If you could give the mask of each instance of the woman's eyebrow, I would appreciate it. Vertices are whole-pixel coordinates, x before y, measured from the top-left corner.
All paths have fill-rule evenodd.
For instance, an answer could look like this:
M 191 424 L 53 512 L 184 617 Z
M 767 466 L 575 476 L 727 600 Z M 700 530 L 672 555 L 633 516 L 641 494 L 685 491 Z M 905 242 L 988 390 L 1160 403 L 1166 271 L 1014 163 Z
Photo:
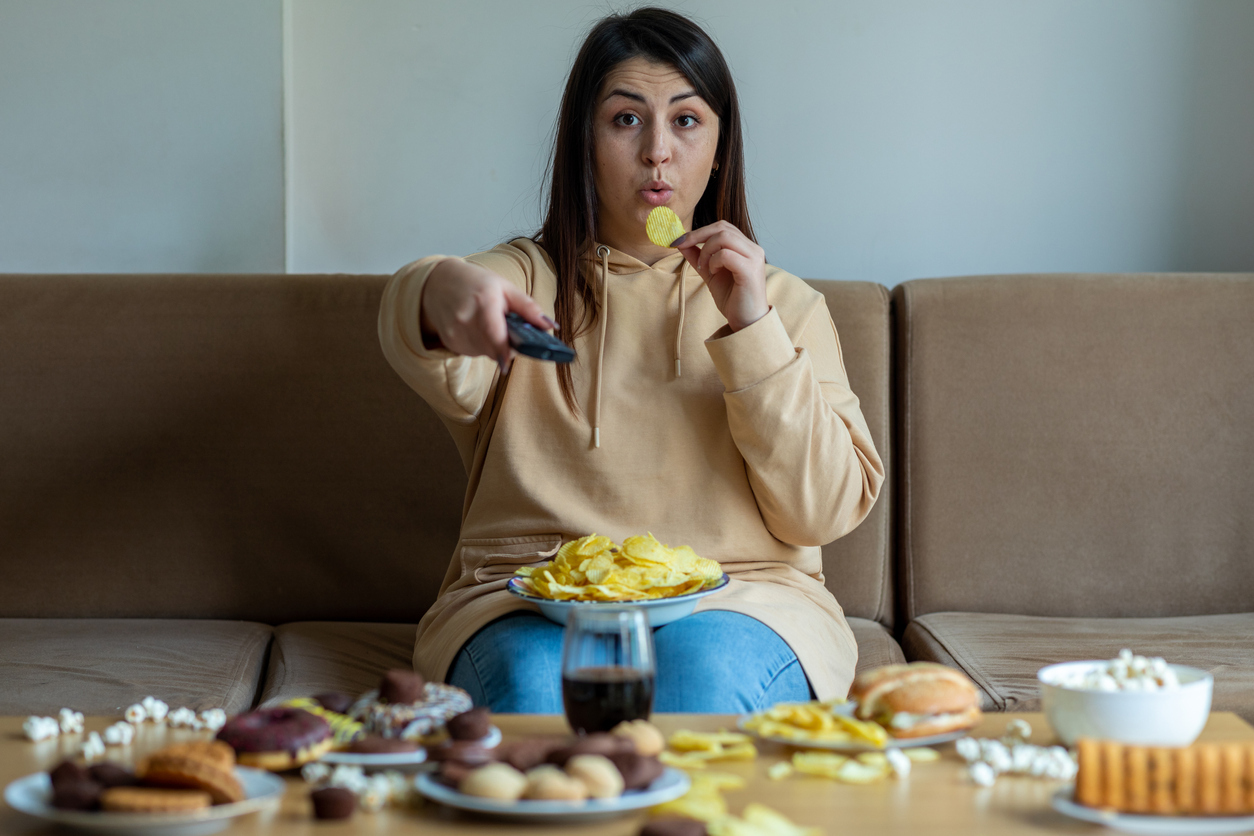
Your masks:
M 603 101 L 607 101 L 615 96 L 619 96 L 643 103 L 646 101 L 645 97 L 638 93 L 620 88 L 616 88 L 609 93 Z M 688 98 L 697 96 L 696 92 L 690 90 L 671 97 L 669 103 L 673 104 Z

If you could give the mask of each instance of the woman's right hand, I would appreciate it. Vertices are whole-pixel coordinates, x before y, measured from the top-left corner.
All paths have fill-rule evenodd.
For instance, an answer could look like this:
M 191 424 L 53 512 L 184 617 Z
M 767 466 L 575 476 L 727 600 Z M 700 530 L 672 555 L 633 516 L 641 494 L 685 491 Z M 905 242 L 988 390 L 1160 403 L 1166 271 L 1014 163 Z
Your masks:
M 441 346 L 457 354 L 468 356 L 487 356 L 496 359 L 503 375 L 507 373 L 514 353 L 509 345 L 505 316 L 510 311 L 516 312 L 536 327 L 545 330 L 558 328 L 532 298 L 510 281 L 483 267 L 463 260 L 450 258 L 439 262 L 431 271 L 424 286 L 420 303 L 422 332 L 425 346 L 429 348 Z

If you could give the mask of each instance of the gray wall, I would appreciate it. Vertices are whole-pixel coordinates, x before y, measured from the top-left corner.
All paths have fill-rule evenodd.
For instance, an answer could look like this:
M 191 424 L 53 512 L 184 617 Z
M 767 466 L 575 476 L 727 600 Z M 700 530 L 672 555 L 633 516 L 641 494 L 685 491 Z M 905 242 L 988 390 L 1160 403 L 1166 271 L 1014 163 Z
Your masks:
M 0 272 L 205 272 L 282 271 L 284 265 L 283 196 L 281 4 L 275 0 L 0 0 Z
M 278 2 L 0 1 L 0 270 L 276 270 L 309 271 L 389 272 L 424 253 L 469 253 L 539 224 L 542 173 L 562 84 L 580 37 L 609 4 L 566 0 L 426 0 L 286 0 L 284 29 Z M 994 271 L 1254 270 L 1254 3 L 1248 0 L 973 0 L 692 0 L 664 3 L 698 18 L 722 45 L 737 78 L 745 113 L 751 202 L 756 228 L 772 262 L 803 276 L 896 282 L 915 277 Z M 285 154 L 277 145 L 285 114 Z

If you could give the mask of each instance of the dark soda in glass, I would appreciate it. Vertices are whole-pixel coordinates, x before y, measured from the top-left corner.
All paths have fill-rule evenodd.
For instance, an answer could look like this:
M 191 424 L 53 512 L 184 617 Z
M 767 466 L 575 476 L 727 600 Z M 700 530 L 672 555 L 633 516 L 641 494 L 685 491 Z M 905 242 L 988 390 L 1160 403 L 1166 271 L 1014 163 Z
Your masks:
M 563 674 L 562 687 L 566 718 L 574 731 L 579 734 L 608 731 L 624 720 L 648 719 L 651 710 L 654 690 L 654 677 L 652 673 L 621 666 L 583 668 Z

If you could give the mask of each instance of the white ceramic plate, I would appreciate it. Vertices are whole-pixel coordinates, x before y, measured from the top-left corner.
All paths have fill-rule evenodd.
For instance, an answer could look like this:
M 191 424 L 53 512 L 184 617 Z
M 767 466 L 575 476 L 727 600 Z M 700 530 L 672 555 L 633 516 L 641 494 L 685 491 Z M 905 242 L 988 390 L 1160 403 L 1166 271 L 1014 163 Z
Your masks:
M 419 766 L 428 760 L 427 750 L 421 747 L 415 751 L 409 752 L 369 754 L 332 751 L 323 756 L 319 761 L 331 765 L 348 765 L 359 766 L 367 770 L 402 769 Z M 494 748 L 502 742 L 502 734 L 498 727 L 491 726 L 488 734 L 478 742 L 485 748 Z
M 883 748 L 865 743 L 799 740 L 781 736 L 765 735 L 746 729 L 745 724 L 755 715 L 744 715 L 738 719 L 737 728 L 760 739 L 806 749 L 819 749 L 853 753 L 882 751 L 889 748 L 897 748 L 901 749 L 934 746 L 953 741 L 967 735 L 970 730 L 962 730 L 922 737 L 897 739 L 891 737 Z M 856 705 L 853 701 L 831 707 L 832 712 L 852 716 Z
M 1052 797 L 1052 807 L 1063 815 L 1084 821 L 1103 825 L 1119 831 L 1147 836 L 1204 836 L 1208 834 L 1233 834 L 1254 831 L 1254 816 L 1230 817 L 1195 817 L 1143 815 L 1119 813 L 1113 811 L 1096 809 L 1076 803 L 1073 798 L 1073 787 L 1064 787 Z
M 691 782 L 685 773 L 677 769 L 668 767 L 663 774 L 644 790 L 627 792 L 615 799 L 593 799 L 583 802 L 524 800 L 509 802 L 476 797 L 463 794 L 437 781 L 431 774 L 420 774 L 414 785 L 420 793 L 429 799 L 460 810 L 507 819 L 536 822 L 570 823 L 609 818 L 672 800 L 684 794 L 689 788 Z
M 570 610 L 581 607 L 621 607 L 626 606 L 639 607 L 645 611 L 651 627 L 660 627 L 692 613 L 698 600 L 724 588 L 730 580 L 725 573 L 715 586 L 684 595 L 667 598 L 632 601 L 557 601 L 543 598 L 525 591 L 519 583 L 519 578 L 511 578 L 507 585 L 508 590 L 522 599 L 536 604 L 544 616 L 557 623 L 564 625 Z
M 286 787 L 283 779 L 266 771 L 236 766 L 236 773 L 246 793 L 246 800 L 186 813 L 129 813 L 66 811 L 51 807 L 51 783 L 47 773 L 37 773 L 23 777 L 9 784 L 4 791 L 4 799 L 12 808 L 28 815 L 71 828 L 103 834 L 137 834 L 141 836 L 195 836 L 212 833 L 225 829 L 233 818 L 260 810 L 278 802 Z

